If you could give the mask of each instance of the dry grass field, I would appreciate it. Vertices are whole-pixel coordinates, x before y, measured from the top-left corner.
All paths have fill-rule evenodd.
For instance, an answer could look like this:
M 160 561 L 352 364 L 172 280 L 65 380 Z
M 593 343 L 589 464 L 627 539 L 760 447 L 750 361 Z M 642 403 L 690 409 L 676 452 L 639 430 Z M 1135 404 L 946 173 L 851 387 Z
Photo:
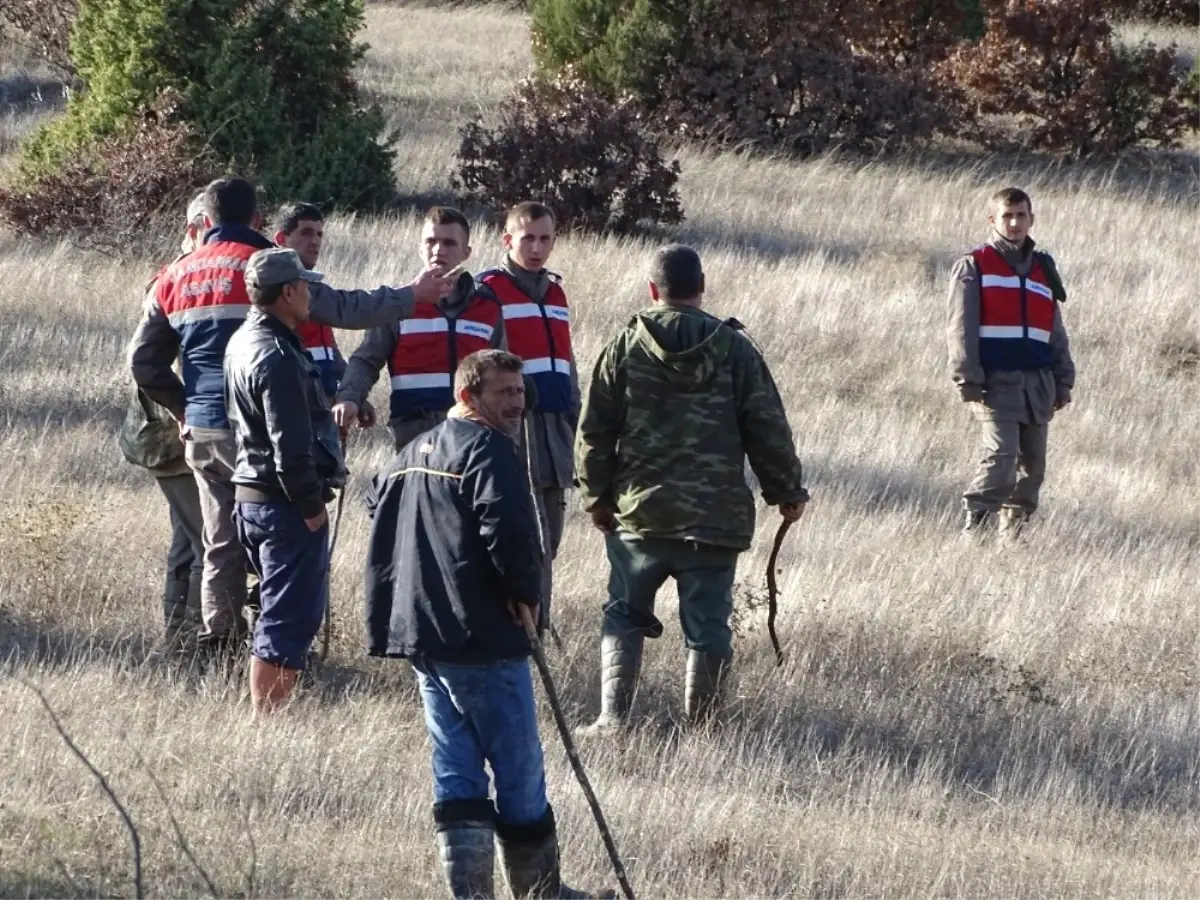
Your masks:
M 814 500 L 781 554 L 783 668 L 774 665 L 760 600 L 775 514 L 760 515 L 757 547 L 739 567 L 738 686 L 722 726 L 702 734 L 679 732 L 684 654 L 668 588 L 659 599 L 668 634 L 649 645 L 635 732 L 618 744 L 585 747 L 584 758 L 640 897 L 1198 897 L 1200 474 L 1196 176 L 1060 167 L 1030 160 L 762 161 L 681 149 L 686 221 L 674 234 L 699 246 L 707 264 L 710 310 L 739 317 L 764 349 L 784 393 Z M 137 317 L 139 287 L 157 260 L 117 261 L 0 235 L 0 896 L 133 896 L 128 833 L 86 769 L 70 754 L 31 688 L 37 686 L 128 809 L 139 830 L 148 896 L 205 896 L 209 889 L 181 851 L 174 823 L 221 896 L 442 897 L 431 832 L 429 763 L 420 710 L 406 665 L 367 660 L 362 652 L 359 575 L 368 525 L 358 502 L 364 481 L 390 454 L 383 429 L 351 439 L 353 485 L 334 562 L 335 644 L 329 669 L 278 722 L 254 726 L 243 687 L 212 676 L 192 681 L 142 663 L 161 626 L 160 575 L 169 535 L 165 503 L 147 474 L 124 463 L 114 442 L 128 390 L 123 354 Z M 942 319 L 946 275 L 955 256 L 985 236 L 985 197 L 1005 183 L 1025 184 L 1036 200 L 1036 237 L 1057 256 L 1071 295 L 1064 308 L 1079 374 L 1075 403 L 1054 421 L 1043 514 L 1020 542 L 958 540 L 958 495 L 976 460 L 974 429 L 945 375 Z M 529 66 L 525 19 L 509 10 L 372 6 L 363 81 L 385 103 L 403 135 L 397 175 L 404 192 L 427 199 L 445 191 L 458 123 L 495 103 Z M 549 656 L 572 721 L 586 723 L 598 710 L 598 615 L 605 589 L 603 546 L 574 504 L 558 569 L 558 622 L 567 646 Z M 645 301 L 644 272 L 655 241 L 567 236 L 553 255 L 574 303 L 578 355 L 586 368 L 614 328 Z M 417 268 L 417 216 L 332 221 L 321 268 L 344 287 L 408 280 Z M 616 887 L 601 844 L 545 706 L 550 791 L 562 825 L 565 876 L 574 884 Z M 26 105 L 0 114 L 0 141 L 7 152 L 38 114 Z M 499 260 L 498 233 L 484 228 L 473 239 L 478 267 Z M 3 83 L 45 77 L 11 52 Z

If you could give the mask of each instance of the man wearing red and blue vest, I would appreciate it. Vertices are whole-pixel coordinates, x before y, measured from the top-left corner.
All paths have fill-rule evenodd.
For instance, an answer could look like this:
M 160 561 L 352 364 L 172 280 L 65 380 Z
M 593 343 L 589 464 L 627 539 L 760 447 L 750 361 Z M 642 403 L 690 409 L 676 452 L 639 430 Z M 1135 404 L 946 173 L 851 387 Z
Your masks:
M 544 267 L 554 246 L 556 222 L 552 211 L 542 203 L 524 202 L 509 210 L 503 240 L 507 253 L 500 267 L 479 274 L 480 281 L 494 292 L 502 306 L 509 351 L 522 358 L 525 372 L 536 385 L 536 402 L 530 418 L 530 446 L 523 447 L 545 518 L 546 541 L 543 576 L 542 621 L 549 627 L 553 577 L 553 562 L 562 539 L 566 506 L 565 491 L 574 485 L 574 443 L 581 402 L 577 371 L 573 353 L 568 302 L 559 277 Z
M 416 436 L 442 423 L 454 402 L 452 384 L 459 362 L 476 350 L 505 349 L 505 327 L 498 302 L 487 291 L 481 291 L 470 273 L 463 271 L 455 277 L 451 292 L 436 304 L 418 309 L 414 315 L 397 324 L 371 329 L 350 358 L 339 388 L 333 414 L 342 430 L 361 422 L 363 403 L 386 365 L 391 384 L 389 426 L 398 452 Z M 464 264 L 471 254 L 469 222 L 459 210 L 449 207 L 434 207 L 428 212 L 421 234 L 421 250 L 427 273 L 449 274 Z
M 201 594 L 203 623 L 200 639 L 202 654 L 236 653 L 247 630 L 242 614 L 247 598 L 248 559 L 238 541 L 233 517 L 234 493 L 231 481 L 237 450 L 226 413 L 223 366 L 226 345 L 251 308 L 243 271 L 253 252 L 275 246 L 257 231 L 262 223 L 255 187 L 242 178 L 214 180 L 205 190 L 205 231 L 201 247 L 174 262 L 154 283 L 128 353 L 134 380 L 150 399 L 167 408 L 181 425 L 186 460 L 197 478 L 203 519 L 204 565 Z M 434 302 L 450 288 L 447 280 L 428 273 L 403 288 L 382 287 L 373 292 L 335 290 L 320 283 L 312 288 L 311 317 L 337 327 L 362 329 L 397 321 Z M 178 356 L 182 364 L 182 382 L 171 367 Z
M 1029 234 L 1034 221 L 1031 199 L 1023 190 L 1009 187 L 993 195 L 988 220 L 993 232 L 987 242 L 956 262 L 951 275 L 948 303 L 947 339 L 953 380 L 981 426 L 984 456 L 976 476 L 963 495 L 964 533 L 977 533 L 997 512 L 1001 531 L 1017 534 L 1038 507 L 1039 494 L 1045 475 L 1048 425 L 1054 414 L 1071 402 L 1075 372 L 1060 306 L 1067 298 L 1053 259 L 1036 247 Z
M 308 270 L 316 270 L 324 234 L 324 219 L 322 211 L 315 205 L 308 203 L 289 203 L 280 208 L 276 216 L 277 229 L 274 239 L 278 246 L 295 250 Z M 331 407 L 335 404 L 338 385 L 345 371 L 346 361 L 337 344 L 333 328 L 321 322 L 306 320 L 297 327 L 296 334 L 321 373 L 322 385 Z M 369 402 L 363 402 L 359 414 L 359 425 L 370 427 L 376 422 L 374 409 Z

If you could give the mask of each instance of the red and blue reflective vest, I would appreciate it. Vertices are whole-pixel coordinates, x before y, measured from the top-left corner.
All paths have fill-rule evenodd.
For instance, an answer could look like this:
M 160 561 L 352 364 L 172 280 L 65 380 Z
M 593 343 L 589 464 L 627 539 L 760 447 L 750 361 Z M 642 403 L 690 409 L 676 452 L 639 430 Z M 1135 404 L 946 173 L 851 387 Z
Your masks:
M 1055 319 L 1055 300 L 1044 268 L 1035 253 L 1028 276 L 1019 276 L 992 245 L 984 245 L 971 252 L 979 273 L 980 306 L 979 349 L 981 366 L 986 371 L 1011 371 L 1047 368 L 1053 365 L 1053 353 L 1049 342 Z
M 333 396 L 337 391 L 340 374 L 337 367 L 338 351 L 335 336 L 332 328 L 324 324 L 309 320 L 297 326 L 296 332 L 301 343 L 315 363 L 320 373 L 323 390 L 327 396 Z
M 453 405 L 453 377 L 460 360 L 471 353 L 490 348 L 495 330 L 501 322 L 500 304 L 486 294 L 476 293 L 458 317 L 447 317 L 440 308 L 431 304 L 418 304 L 410 317 L 396 323 L 396 342 L 387 366 L 391 379 L 390 418 L 401 421 L 431 412 L 448 411 Z
M 554 276 L 541 304 L 535 301 L 521 290 L 510 274 L 499 267 L 480 273 L 479 280 L 495 294 L 502 306 L 508 350 L 523 360 L 523 373 L 532 377 L 537 389 L 537 408 L 539 412 L 570 414 L 572 410 L 571 371 L 574 364 L 570 329 L 570 313 L 565 293 Z
M 223 362 L 228 341 L 244 320 L 250 308 L 244 273 L 247 261 L 257 250 L 275 246 L 249 227 L 223 224 L 207 232 L 203 246 L 175 261 L 162 272 L 155 285 L 155 297 L 161 310 L 180 337 L 181 370 L 186 393 L 185 414 L 188 425 L 204 428 L 227 429 L 229 425 L 225 410 Z

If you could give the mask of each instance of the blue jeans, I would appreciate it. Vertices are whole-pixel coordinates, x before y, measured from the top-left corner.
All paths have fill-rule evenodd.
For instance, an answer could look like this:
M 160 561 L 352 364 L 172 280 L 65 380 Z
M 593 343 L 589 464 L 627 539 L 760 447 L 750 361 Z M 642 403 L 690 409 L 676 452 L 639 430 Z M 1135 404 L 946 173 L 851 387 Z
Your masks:
M 539 738 L 529 659 L 507 660 L 477 665 L 460 665 L 418 658 L 411 660 L 418 677 L 427 728 L 433 747 L 432 759 L 434 806 L 459 801 L 488 801 L 489 781 L 484 762 L 490 765 L 495 784 L 495 810 L 500 824 L 523 825 L 541 821 L 548 811 L 542 747 Z
M 246 551 L 259 580 L 261 610 L 252 642 L 251 653 L 258 659 L 291 669 L 304 670 L 309 649 L 320 628 L 327 602 L 329 566 L 328 522 L 315 532 L 311 531 L 294 505 L 287 502 L 259 503 L 237 502 L 235 514 L 238 539 Z

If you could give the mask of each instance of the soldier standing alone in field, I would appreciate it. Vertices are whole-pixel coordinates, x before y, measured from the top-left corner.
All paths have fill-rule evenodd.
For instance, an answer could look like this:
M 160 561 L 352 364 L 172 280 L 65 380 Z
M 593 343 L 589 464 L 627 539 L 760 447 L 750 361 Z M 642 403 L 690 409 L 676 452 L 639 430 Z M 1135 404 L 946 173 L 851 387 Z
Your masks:
M 692 248 L 673 244 L 656 253 L 650 281 L 651 308 L 640 313 L 606 346 L 597 362 L 583 406 L 575 452 L 581 498 L 595 525 L 604 533 L 610 567 L 609 600 L 605 603 L 602 636 L 601 715 L 584 733 L 606 732 L 626 724 L 641 662 L 644 637 L 660 637 L 664 626 L 653 616 L 656 592 L 669 576 L 677 579 L 681 617 L 688 654 L 684 711 L 691 722 L 706 720 L 718 705 L 721 685 L 732 660 L 732 591 L 738 554 L 752 545 L 756 506 L 744 472 L 747 457 L 761 487 L 764 500 L 792 522 L 800 518 L 809 496 L 802 483 L 802 470 L 782 401 L 764 359 L 734 320 L 721 320 L 701 310 L 705 284 L 700 258 Z
M 1005 188 L 993 195 L 988 219 L 993 231 L 988 241 L 957 261 L 951 273 L 948 301 L 947 338 L 952 375 L 962 397 L 982 426 L 983 459 L 975 477 L 963 495 L 964 533 L 977 533 L 994 513 L 1000 512 L 1000 530 L 1016 534 L 1037 508 L 1046 465 L 1048 424 L 1055 412 L 1071 403 L 1075 372 L 1059 304 L 1067 299 L 1053 259 L 1037 249 L 1029 233 L 1035 221 L 1029 196 L 1018 188 Z

